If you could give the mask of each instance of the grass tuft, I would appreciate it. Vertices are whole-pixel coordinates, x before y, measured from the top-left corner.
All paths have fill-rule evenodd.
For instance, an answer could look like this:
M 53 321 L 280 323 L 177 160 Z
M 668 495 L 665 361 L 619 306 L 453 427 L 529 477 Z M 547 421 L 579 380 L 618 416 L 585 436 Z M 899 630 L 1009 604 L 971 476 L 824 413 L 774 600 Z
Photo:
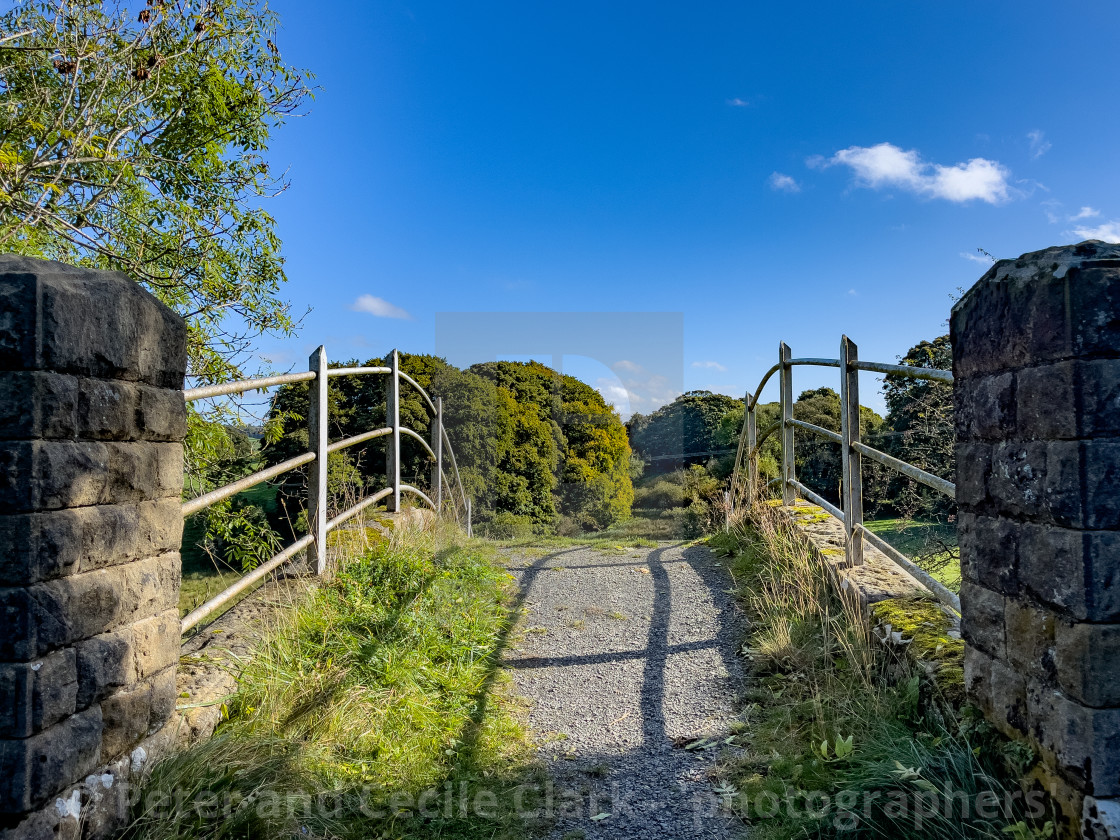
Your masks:
M 757 505 L 751 520 L 708 540 L 717 553 L 725 554 L 753 626 L 744 648 L 752 676 L 738 739 L 748 746 L 741 756 L 726 759 L 720 770 L 725 802 L 751 825 L 754 840 L 797 838 L 926 838 L 962 840 L 1050 836 L 1042 798 L 1025 799 L 1017 784 L 1024 766 L 1017 750 L 955 707 L 922 670 L 875 640 L 857 605 L 839 597 L 826 571 L 772 506 Z M 945 631 L 941 624 L 921 616 L 931 639 Z

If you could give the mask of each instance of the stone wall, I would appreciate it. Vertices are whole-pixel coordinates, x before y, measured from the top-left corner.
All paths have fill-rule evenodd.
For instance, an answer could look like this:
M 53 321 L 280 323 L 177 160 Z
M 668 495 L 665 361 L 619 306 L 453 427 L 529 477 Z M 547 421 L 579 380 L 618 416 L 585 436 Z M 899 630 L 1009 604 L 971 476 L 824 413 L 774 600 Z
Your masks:
M 1068 816 L 1067 832 L 1102 838 L 1118 836 L 1120 805 L 1120 246 L 1090 242 L 1046 250 L 999 262 L 954 306 L 951 321 L 955 381 L 957 492 L 963 585 L 961 593 L 967 691 L 997 727 L 1012 737 L 1029 739 L 1042 756 L 1036 780 L 1051 791 Z
M 52 262 L 3 255 L 0 259 L 0 838 L 97 837 L 110 832 L 124 811 L 128 776 L 141 769 L 165 737 L 175 706 L 175 674 L 180 642 L 179 614 L 182 464 L 186 417 L 182 392 L 186 355 L 184 322 L 130 279 L 118 274 L 82 270 Z

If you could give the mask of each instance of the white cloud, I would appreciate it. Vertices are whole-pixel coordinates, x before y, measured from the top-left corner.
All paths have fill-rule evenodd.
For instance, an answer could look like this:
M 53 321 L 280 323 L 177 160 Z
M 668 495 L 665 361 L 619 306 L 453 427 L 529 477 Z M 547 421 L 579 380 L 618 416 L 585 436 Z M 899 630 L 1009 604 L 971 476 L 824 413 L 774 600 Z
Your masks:
M 768 183 L 773 190 L 796 193 L 801 191 L 801 187 L 794 178 L 788 175 L 775 171 L 769 176 Z
M 957 202 L 979 200 L 994 204 L 1008 200 L 1012 196 L 1008 181 L 1010 172 L 998 162 L 982 158 L 975 158 L 952 166 L 930 163 L 923 160 L 917 150 L 904 150 L 889 143 L 881 143 L 871 147 L 854 146 L 838 152 L 829 160 L 809 159 L 809 165 L 822 167 L 840 164 L 850 167 L 861 185 L 874 189 L 896 187 L 921 195 Z
M 960 252 L 960 257 L 975 262 L 986 265 L 990 265 L 994 262 L 989 258 L 979 254 L 974 254 L 966 252 Z
M 644 369 L 639 365 L 628 360 L 620 360 L 613 365 L 613 369 L 631 373 L 639 373 Z
M 1092 228 L 1077 227 L 1066 234 L 1078 237 L 1081 240 L 1088 240 L 1093 239 L 1113 243 L 1120 243 L 1120 220 L 1114 220 Z
M 1088 206 L 1083 206 L 1077 214 L 1070 217 L 1070 221 L 1076 221 L 1084 219 L 1095 218 L 1100 216 L 1100 211 Z
M 381 298 L 366 294 L 362 294 L 351 304 L 350 309 L 354 311 L 365 312 L 378 317 L 407 320 L 412 320 L 412 315 L 405 310 L 390 303 Z
M 694 368 L 698 368 L 713 369 L 722 372 L 726 371 L 726 367 L 715 361 L 695 361 L 690 365 Z
M 852 296 L 856 296 L 858 295 L 857 290 L 853 288 L 848 290 L 848 295 Z
M 1052 144 L 1045 139 L 1044 132 L 1036 129 L 1028 132 L 1027 136 L 1030 144 L 1030 151 L 1033 159 L 1037 159 L 1044 155 L 1052 148 Z
M 736 107 L 748 107 L 750 104 L 750 102 L 739 97 L 735 97 L 727 100 L 727 104 Z

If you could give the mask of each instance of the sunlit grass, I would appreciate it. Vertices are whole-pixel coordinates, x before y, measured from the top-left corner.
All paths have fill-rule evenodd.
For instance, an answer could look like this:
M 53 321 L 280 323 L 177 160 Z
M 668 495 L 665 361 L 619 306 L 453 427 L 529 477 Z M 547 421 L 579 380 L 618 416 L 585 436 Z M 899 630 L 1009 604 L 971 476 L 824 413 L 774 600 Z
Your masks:
M 332 837 L 343 838 L 391 837 L 508 838 L 524 836 L 525 824 L 513 809 L 511 790 L 539 780 L 516 700 L 509 695 L 507 680 L 497 667 L 497 656 L 511 627 L 511 579 L 495 562 L 496 551 L 482 541 L 465 541 L 454 529 L 440 527 L 413 532 L 372 548 L 263 629 L 263 642 L 241 673 L 238 694 L 228 703 L 229 717 L 214 738 L 158 766 L 136 811 L 130 838 Z M 414 807 L 425 790 L 442 792 L 449 784 L 473 806 L 464 814 L 456 807 L 422 814 Z M 237 805 L 231 813 L 191 807 L 206 790 Z M 193 792 L 181 809 L 153 808 L 164 793 L 173 801 L 177 791 Z M 285 808 L 264 808 L 262 802 L 285 802 Z M 302 796 L 315 801 L 308 809 L 298 805 Z M 482 814 L 473 807 L 484 790 Z

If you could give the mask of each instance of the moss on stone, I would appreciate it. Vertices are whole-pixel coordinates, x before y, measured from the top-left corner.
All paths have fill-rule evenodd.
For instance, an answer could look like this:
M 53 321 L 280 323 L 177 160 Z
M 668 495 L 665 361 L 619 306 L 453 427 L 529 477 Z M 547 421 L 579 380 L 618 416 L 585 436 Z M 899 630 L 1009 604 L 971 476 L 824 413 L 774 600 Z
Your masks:
M 907 648 L 908 655 L 928 669 L 933 680 L 950 703 L 957 705 L 964 700 L 964 675 L 963 671 L 964 643 L 961 638 L 950 635 L 954 622 L 936 602 L 922 598 L 898 598 L 881 601 L 871 608 L 873 620 L 880 625 L 891 624 L 891 629 L 910 642 Z

